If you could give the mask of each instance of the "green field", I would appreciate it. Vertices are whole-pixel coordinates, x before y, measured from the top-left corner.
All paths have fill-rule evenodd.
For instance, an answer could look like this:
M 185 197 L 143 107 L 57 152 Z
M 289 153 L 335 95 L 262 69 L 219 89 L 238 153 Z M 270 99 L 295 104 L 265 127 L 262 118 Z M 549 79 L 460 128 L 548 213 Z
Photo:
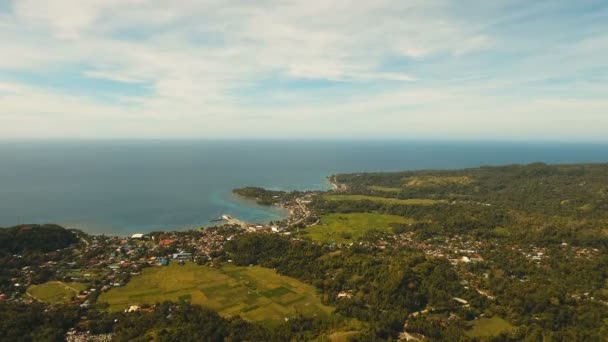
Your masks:
M 125 287 L 115 288 L 101 295 L 97 301 L 109 303 L 111 312 L 127 309 L 130 305 L 153 304 L 167 300 L 176 301 L 181 299 L 213 309 L 224 317 L 238 315 L 250 321 L 281 321 L 298 313 L 308 317 L 329 315 L 334 309 L 322 304 L 314 287 L 289 277 L 279 275 L 274 270 L 260 267 L 239 267 L 231 265 L 225 265 L 220 269 L 188 263 L 182 266 L 173 263 L 166 267 L 145 268 L 140 276 L 133 277 Z
M 371 230 L 378 230 L 390 232 L 392 229 L 392 224 L 412 224 L 414 220 L 399 216 L 374 213 L 350 213 L 346 214 L 338 213 L 322 215 L 320 225 L 311 226 L 306 228 L 304 235 L 315 241 L 343 243 L 347 243 L 352 242 L 363 236 L 367 232 Z
M 86 289 L 87 285 L 83 283 L 66 283 L 58 281 L 53 281 L 38 285 L 31 285 L 27 290 L 27 294 L 36 300 L 47 303 L 63 303 L 69 301 L 81 291 Z
M 452 185 L 466 186 L 472 183 L 472 179 L 467 176 L 415 176 L 406 179 L 404 184 L 408 187 L 442 187 Z
M 404 189 L 400 188 L 394 187 L 372 186 L 369 186 L 368 189 L 375 191 L 383 192 L 396 193 L 400 192 Z
M 337 332 L 333 333 L 328 336 L 328 340 L 331 342 L 347 342 L 350 338 L 355 336 L 359 334 L 361 332 L 357 331 L 346 331 L 342 332 Z
M 481 318 L 474 321 L 470 330 L 467 331 L 467 335 L 471 337 L 486 337 L 495 336 L 500 334 L 504 332 L 509 332 L 514 328 L 509 322 L 499 317 L 495 316 L 491 318 Z
M 428 199 L 402 199 L 379 197 L 375 196 L 359 195 L 324 195 L 323 198 L 327 200 L 334 201 L 343 201 L 347 200 L 354 201 L 361 201 L 365 200 L 374 201 L 393 204 L 416 205 L 432 205 L 443 201 L 438 200 Z

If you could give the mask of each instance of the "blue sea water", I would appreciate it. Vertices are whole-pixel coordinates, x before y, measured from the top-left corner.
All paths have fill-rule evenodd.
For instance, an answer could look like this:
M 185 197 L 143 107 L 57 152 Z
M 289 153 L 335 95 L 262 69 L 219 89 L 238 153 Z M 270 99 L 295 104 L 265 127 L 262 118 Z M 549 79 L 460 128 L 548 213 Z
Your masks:
M 210 225 L 209 220 L 226 213 L 250 222 L 265 222 L 285 217 L 286 213 L 277 207 L 264 207 L 232 195 L 232 188 L 252 185 L 276 189 L 329 189 L 326 177 L 339 172 L 458 168 L 543 161 L 550 163 L 608 162 L 608 145 L 592 144 L 388 141 L 219 141 L 0 141 L 0 227 L 26 223 L 56 223 L 90 232 L 124 235 L 161 229 L 182 229 Z

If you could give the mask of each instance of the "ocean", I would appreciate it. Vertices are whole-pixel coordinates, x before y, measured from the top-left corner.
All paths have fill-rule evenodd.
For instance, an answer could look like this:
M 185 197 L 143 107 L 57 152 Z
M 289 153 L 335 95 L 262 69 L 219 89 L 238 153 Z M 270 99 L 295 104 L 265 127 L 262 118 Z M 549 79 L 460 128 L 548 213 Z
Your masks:
M 257 186 L 283 190 L 328 189 L 327 176 L 342 172 L 461 168 L 478 166 L 536 162 L 557 163 L 608 162 L 608 145 L 594 144 L 479 142 L 367 141 L 239 141 L 235 140 L 199 141 L 67 141 L 0 141 L 0 225 L 5 227 L 25 223 L 55 223 L 89 232 L 121 235 L 158 230 L 186 229 L 210 225 L 210 220 L 226 213 L 248 222 L 266 222 L 283 218 L 287 213 L 279 208 L 259 206 L 252 201 L 238 198 L 230 192 L 234 187 Z

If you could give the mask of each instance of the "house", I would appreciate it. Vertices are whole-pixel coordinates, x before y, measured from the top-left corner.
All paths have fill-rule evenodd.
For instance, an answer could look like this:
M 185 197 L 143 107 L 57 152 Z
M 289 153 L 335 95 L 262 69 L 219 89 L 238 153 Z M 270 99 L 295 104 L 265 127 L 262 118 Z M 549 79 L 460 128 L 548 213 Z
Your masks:
M 165 258 L 158 257 L 156 260 L 157 265 L 162 266 L 168 266 L 169 262 L 169 260 Z
M 142 239 L 144 234 L 140 233 L 135 233 L 137 234 L 134 234 L 130 237 L 133 239 Z
M 132 307 L 131 305 L 127 311 L 128 312 L 135 312 L 140 310 L 140 307 L 136 305 L 132 305 Z
M 464 305 L 467 305 L 468 303 L 469 302 L 465 300 L 457 297 L 454 297 L 453 300 L 455 300 L 455 301 Z
M 173 254 L 172 259 L 177 260 L 185 261 L 189 261 L 192 260 L 192 253 L 182 252 L 178 252 L 180 253 Z
M 164 239 L 159 242 L 160 247 L 161 246 L 168 246 L 174 243 L 175 243 L 176 240 L 174 239 Z
M 338 299 L 343 298 L 349 299 L 352 298 L 352 293 L 343 291 L 339 293 L 338 293 L 337 297 Z

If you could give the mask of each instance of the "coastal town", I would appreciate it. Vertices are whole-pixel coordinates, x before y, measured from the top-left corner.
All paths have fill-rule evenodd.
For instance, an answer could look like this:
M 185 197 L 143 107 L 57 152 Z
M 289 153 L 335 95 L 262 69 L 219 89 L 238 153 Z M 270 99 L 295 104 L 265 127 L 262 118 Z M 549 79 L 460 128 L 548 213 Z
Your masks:
M 89 235 L 74 229 L 78 241 L 67 248 L 51 251 L 39 256 L 35 264 L 22 264 L 22 255 L 15 253 L 9 261 L 10 265 L 20 265 L 18 272 L 11 274 L 10 285 L 0 288 L 0 302 L 31 303 L 49 301 L 36 291 L 38 284 L 54 284 L 67 288 L 70 295 L 63 301 L 85 310 L 95 305 L 99 296 L 115 288 L 125 287 L 133 277 L 139 276 L 146 268 L 155 267 L 162 268 L 173 264 L 180 265 L 192 263 L 219 268 L 234 261 L 223 251 L 227 243 L 247 234 L 266 234 L 279 235 L 292 241 L 310 239 L 305 233 L 314 226 L 324 228 L 323 216 L 316 211 L 314 201 L 327 194 L 342 194 L 349 189 L 344 185 L 333 183 L 335 189 L 330 192 L 313 191 L 271 195 L 272 205 L 279 206 L 290 213 L 285 219 L 266 223 L 251 223 L 242 221 L 229 214 L 223 214 L 212 222 L 214 226 L 186 231 L 139 233 L 123 236 Z M 471 297 L 494 302 L 497 298 L 490 285 L 498 276 L 513 284 L 530 282 L 527 271 L 503 272 L 513 264 L 543 270 L 552 269 L 554 255 L 565 256 L 585 262 L 600 257 L 599 249 L 573 245 L 564 242 L 556 247 L 500 243 L 494 239 L 478 239 L 475 235 L 465 233 L 426 237 L 407 227 L 412 225 L 405 224 L 402 229 L 364 237 L 355 241 L 313 241 L 313 243 L 326 246 L 333 253 L 361 248 L 370 251 L 413 250 L 429 257 L 447 261 L 455 273 L 466 296 L 453 298 L 452 303 L 446 307 L 428 307 L 412 313 L 404 323 L 401 340 L 425 340 L 425 335 L 408 331 L 410 322 L 424 316 L 432 317 L 445 327 L 455 320 L 462 320 L 463 309 L 469 309 Z M 77 328 L 71 329 L 66 336 L 67 341 L 110 341 L 111 334 L 89 334 L 86 328 L 90 318 L 83 314 Z M 587 292 L 573 291 L 568 295 L 570 300 L 608 306 L 608 301 L 595 297 Z M 336 301 L 353 301 L 353 292 L 346 287 L 334 294 Z M 134 303 L 125 309 L 125 313 L 154 310 L 154 305 L 139 305 Z M 475 320 L 484 318 L 485 313 L 479 312 L 467 319 Z M 31 226 L 23 225 L 19 229 L 27 231 Z
M 59 250 L 47 253 L 43 256 L 44 262 L 39 265 L 26 265 L 21 268 L 21 272 L 10 278 L 12 286 L 0 291 L 0 301 L 20 301 L 29 302 L 39 300 L 33 294 L 26 292 L 38 273 L 47 274 L 60 281 L 93 284 L 89 288 L 78 291 L 71 302 L 87 308 L 98 295 L 114 287 L 124 286 L 131 277 L 139 275 L 144 267 L 166 266 L 171 262 L 193 262 L 201 264 L 218 262 L 217 255 L 222 249 L 225 243 L 240 234 L 255 233 L 279 234 L 289 236 L 295 229 L 304 227 L 309 222 L 317 222 L 318 220 L 307 207 L 316 192 L 308 192 L 300 196 L 277 204 L 289 212 L 288 217 L 279 221 L 267 223 L 246 223 L 226 213 L 213 222 L 216 226 L 187 231 L 147 233 L 137 233 L 127 236 L 88 235 L 76 231 L 80 242 L 65 250 Z M 17 263 L 22 255 L 14 254 L 13 257 Z M 29 226 L 23 226 L 19 229 L 27 230 Z

